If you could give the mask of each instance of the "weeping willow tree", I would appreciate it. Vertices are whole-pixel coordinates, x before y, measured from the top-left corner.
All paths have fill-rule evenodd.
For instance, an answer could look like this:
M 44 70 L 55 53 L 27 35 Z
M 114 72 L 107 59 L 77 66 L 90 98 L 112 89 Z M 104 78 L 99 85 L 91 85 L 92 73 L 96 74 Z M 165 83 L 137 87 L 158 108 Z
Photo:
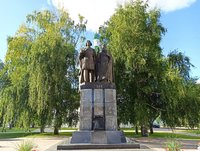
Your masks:
M 191 67 L 195 67 L 191 64 L 189 57 L 184 55 L 183 53 L 179 52 L 176 49 L 168 54 L 166 61 L 168 68 L 165 72 L 166 72 L 165 77 L 163 83 L 163 93 L 162 98 L 164 102 L 164 99 L 166 103 L 164 112 L 162 112 L 161 117 L 166 124 L 173 128 L 173 127 L 178 126 L 184 126 L 192 128 L 197 127 L 199 126 L 200 120 L 200 108 L 199 89 L 199 85 L 195 83 L 195 78 L 190 77 L 190 73 Z
M 33 110 L 29 107 L 28 100 L 28 92 L 29 94 L 28 88 L 28 81 L 29 75 L 27 66 L 28 62 L 28 53 L 30 49 L 31 43 L 27 36 L 23 35 L 19 36 L 21 28 L 20 29 L 16 34 L 16 37 L 9 37 L 7 41 L 8 41 L 8 51 L 6 57 L 5 64 L 3 69 L 1 72 L 1 77 L 3 81 L 3 84 L 1 92 L 1 103 L 0 101 L 1 109 L 1 114 L 3 121 L 3 127 L 5 127 L 5 124 L 9 124 L 10 126 L 15 125 L 22 126 L 26 128 L 26 129 L 29 127 L 30 123 L 33 119 L 32 120 Z
M 70 116 L 77 116 L 78 100 L 77 89 L 77 70 L 75 66 L 76 50 L 76 45 L 84 39 L 84 34 L 86 27 L 86 23 L 83 17 L 79 16 L 80 20 L 78 24 L 75 24 L 73 20 L 70 18 L 68 13 L 61 10 L 54 13 L 47 10 L 39 12 L 35 12 L 27 16 L 27 20 L 25 24 L 21 25 L 16 34 L 8 40 L 8 49 L 6 57 L 5 68 L 4 72 L 7 76 L 10 82 L 9 84 L 5 86 L 2 95 L 2 100 L 6 105 L 2 107 L 5 108 L 4 119 L 5 119 L 4 123 L 11 121 L 17 123 L 21 126 L 27 127 L 31 124 L 38 124 L 43 132 L 46 125 L 54 124 L 54 133 L 57 134 L 59 129 L 64 121 L 67 122 L 72 123 Z

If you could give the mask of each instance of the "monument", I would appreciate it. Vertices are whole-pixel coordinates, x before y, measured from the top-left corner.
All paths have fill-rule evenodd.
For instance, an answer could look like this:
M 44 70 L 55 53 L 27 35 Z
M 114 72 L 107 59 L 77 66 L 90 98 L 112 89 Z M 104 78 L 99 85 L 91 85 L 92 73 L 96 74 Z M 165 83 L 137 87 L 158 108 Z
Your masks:
M 79 130 L 73 133 L 70 143 L 72 145 L 63 147 L 66 149 L 72 148 L 77 149 L 83 148 L 81 149 L 109 148 L 139 148 L 139 144 L 126 144 L 126 139 L 123 132 L 118 130 L 117 117 L 116 91 L 115 85 L 113 79 L 113 61 L 112 56 L 107 50 L 106 45 L 103 45 L 101 52 L 97 53 L 95 51 L 91 46 L 91 42 L 88 40 L 86 43 L 86 48 L 82 50 L 79 55 L 80 70 L 79 75 L 80 103 L 79 126 Z M 60 149 L 62 149 L 63 145 L 60 145 Z

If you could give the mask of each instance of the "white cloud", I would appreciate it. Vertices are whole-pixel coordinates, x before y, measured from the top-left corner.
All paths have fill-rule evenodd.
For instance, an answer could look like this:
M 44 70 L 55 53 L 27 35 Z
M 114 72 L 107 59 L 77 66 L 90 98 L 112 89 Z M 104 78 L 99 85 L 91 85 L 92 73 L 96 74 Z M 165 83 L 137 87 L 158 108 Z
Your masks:
M 200 84 L 200 80 L 199 78 L 196 82 L 196 83 Z
M 116 6 L 128 0 L 47 0 L 47 1 L 50 5 L 51 3 L 57 8 L 62 8 L 67 9 L 70 14 L 71 17 L 76 21 L 78 21 L 78 14 L 80 14 L 85 17 L 88 21 L 87 26 L 90 30 L 97 31 L 99 26 L 109 19 L 109 17 L 114 13 Z M 156 7 L 161 9 L 163 11 L 168 12 L 187 7 L 193 4 L 196 0 L 149 0 L 149 6 L 152 8 Z
M 187 7 L 188 7 L 193 4 L 196 0 L 149 0 L 149 5 L 152 7 L 156 7 L 161 9 L 162 11 L 167 12 L 173 11 Z
M 76 22 L 78 19 L 78 14 L 80 14 L 86 18 L 88 20 L 87 25 L 88 28 L 94 31 L 98 30 L 98 27 L 108 20 L 111 15 L 113 14 L 118 2 L 117 1 L 119 0 L 52 0 L 52 4 L 57 8 L 63 8 L 67 10 L 70 14 L 70 15 Z

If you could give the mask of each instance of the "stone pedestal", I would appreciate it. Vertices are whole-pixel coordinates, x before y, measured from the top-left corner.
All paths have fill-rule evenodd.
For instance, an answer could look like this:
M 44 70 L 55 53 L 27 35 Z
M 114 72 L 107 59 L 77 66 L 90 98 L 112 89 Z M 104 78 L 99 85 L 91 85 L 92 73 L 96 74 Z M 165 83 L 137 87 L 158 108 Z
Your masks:
M 118 131 L 76 131 L 78 132 L 74 132 L 71 140 L 71 144 L 102 144 L 115 144 L 126 143 L 126 139 L 123 133 L 124 132 Z
M 117 130 L 117 117 L 116 94 L 115 84 L 105 83 L 86 83 L 82 85 L 81 84 L 80 95 L 81 95 L 80 102 L 80 120 L 79 131 L 73 133 L 72 140 L 71 138 L 71 143 L 81 143 L 102 144 L 115 144 L 124 143 L 127 141 L 126 140 L 123 133 Z

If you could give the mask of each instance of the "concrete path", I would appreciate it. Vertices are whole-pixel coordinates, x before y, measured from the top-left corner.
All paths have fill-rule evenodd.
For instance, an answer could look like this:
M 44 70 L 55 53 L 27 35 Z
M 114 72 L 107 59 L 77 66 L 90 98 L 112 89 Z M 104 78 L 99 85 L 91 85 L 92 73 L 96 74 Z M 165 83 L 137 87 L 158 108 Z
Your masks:
M 62 143 L 67 138 L 59 138 L 55 137 L 52 137 L 48 138 L 23 138 L 7 139 L 0 139 L 0 151 L 17 151 L 18 146 L 25 141 L 30 141 L 34 143 L 35 145 L 35 151 L 56 151 L 57 145 Z
M 140 144 L 152 149 L 152 150 L 159 151 L 165 151 L 166 145 L 167 140 L 163 138 L 164 139 L 158 138 L 147 138 L 143 137 L 145 138 L 140 138 L 134 139 L 133 137 L 133 140 L 139 143 L 140 143 Z M 197 151 L 197 146 L 200 141 L 200 140 L 178 140 L 181 144 L 182 146 L 182 150 L 180 151 Z
M 36 145 L 35 150 L 36 151 L 56 151 L 57 149 L 57 145 L 69 142 L 69 138 L 50 137 L 48 138 L 31 138 L 5 139 L 1 139 L 0 142 L 0 151 L 17 151 L 17 145 L 18 145 L 24 141 L 31 141 Z M 160 139 L 142 138 L 134 139 L 130 138 L 134 141 L 136 141 L 141 144 L 141 149 L 110 149 L 109 150 L 110 151 L 165 151 L 165 144 L 166 140 L 164 139 Z M 197 140 L 185 140 L 181 142 L 183 146 L 182 150 L 183 149 L 185 151 L 197 151 L 197 145 L 199 141 Z M 98 149 L 98 151 L 105 151 L 109 149 L 99 149 Z M 92 151 L 96 151 L 96 149 L 94 150 L 89 150 Z M 83 151 L 87 151 L 85 150 L 80 150 Z
M 36 145 L 35 150 L 36 151 L 56 151 L 57 149 L 57 145 L 60 144 L 67 143 L 69 142 L 69 138 L 65 137 L 46 137 L 42 138 L 25 138 L 5 139 L 0 139 L 0 151 L 17 151 L 16 147 L 24 141 L 30 141 L 34 143 Z M 134 141 L 138 142 L 141 146 L 141 150 L 137 149 L 109 149 L 109 151 L 161 151 L 165 151 L 165 147 L 166 139 L 154 139 L 146 137 L 142 138 L 131 138 L 130 137 L 129 142 Z M 197 151 L 197 144 L 200 143 L 200 140 L 182 140 L 181 143 L 183 146 L 182 150 L 187 151 Z M 153 129 L 156 131 L 170 131 L 170 129 Z M 45 129 L 45 132 L 52 132 L 53 130 L 49 128 Z M 108 151 L 108 149 L 98 149 L 98 151 Z M 180 133 L 185 134 L 185 132 L 174 132 L 176 133 Z M 96 149 L 94 150 L 89 150 L 92 151 L 96 151 Z M 63 130 L 65 131 L 69 131 L 69 130 Z M 189 135 L 190 135 L 190 133 L 186 134 Z M 87 151 L 85 150 L 80 150 L 83 151 Z M 71 130 L 70 131 L 74 131 L 75 130 Z

